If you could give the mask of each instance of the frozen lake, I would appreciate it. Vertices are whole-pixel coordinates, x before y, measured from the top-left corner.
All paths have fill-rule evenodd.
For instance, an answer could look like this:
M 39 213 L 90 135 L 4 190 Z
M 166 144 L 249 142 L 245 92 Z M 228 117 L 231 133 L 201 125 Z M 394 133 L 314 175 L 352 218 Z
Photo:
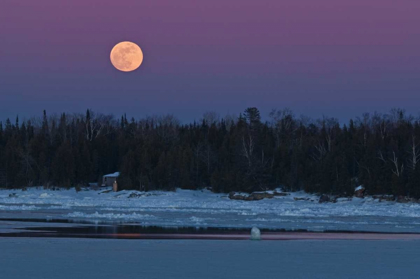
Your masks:
M 111 192 L 95 191 L 83 191 L 76 193 L 74 189 L 55 191 L 32 188 L 26 191 L 16 190 L 0 190 L 0 230 L 14 225 L 19 222 L 11 222 L 10 219 L 51 220 L 59 219 L 74 222 L 87 222 L 97 224 L 105 223 L 112 224 L 134 224 L 143 226 L 184 227 L 195 227 L 248 228 L 256 226 L 262 229 L 275 229 L 321 231 L 335 230 L 356 231 L 391 232 L 411 232 L 420 233 L 420 204 L 414 203 L 404 204 L 384 201 L 380 202 L 371 198 L 349 200 L 345 198 L 340 199 L 335 203 L 318 203 L 318 197 L 301 192 L 258 201 L 246 201 L 230 200 L 226 194 L 215 194 L 208 191 L 196 191 L 178 190 L 174 192 L 162 192 L 158 191 L 145 193 L 132 191 Z
M 243 201 L 231 200 L 224 194 L 216 194 L 206 191 L 147 192 L 124 191 L 118 192 L 60 190 L 56 191 L 29 189 L 28 191 L 14 190 L 0 190 L 0 278 L 73 278 L 186 278 L 361 278 L 418 278 L 417 266 L 420 259 L 420 234 L 394 234 L 368 233 L 332 234 L 315 232 L 332 230 L 407 233 L 420 233 L 420 205 L 378 201 L 371 198 L 359 199 L 339 199 L 337 203 L 319 204 L 316 196 L 303 193 L 298 193 L 257 201 Z M 249 229 L 252 225 L 261 228 L 263 241 L 249 241 Z M 316 233 L 272 232 L 268 230 L 308 230 Z M 86 237 L 104 237 L 109 239 L 91 239 Z
M 153 278 L 157 279 L 178 278 L 188 279 L 223 278 L 297 278 L 319 278 L 325 279 L 334 278 L 383 279 L 418 278 L 418 264 L 420 260 L 420 241 L 360 241 L 356 240 L 328 241 L 222 241 L 182 240 L 122 240 L 78 239 L 0 238 L 0 278 L 39 279 L 63 279 L 86 278 L 90 279 L 109 278 Z

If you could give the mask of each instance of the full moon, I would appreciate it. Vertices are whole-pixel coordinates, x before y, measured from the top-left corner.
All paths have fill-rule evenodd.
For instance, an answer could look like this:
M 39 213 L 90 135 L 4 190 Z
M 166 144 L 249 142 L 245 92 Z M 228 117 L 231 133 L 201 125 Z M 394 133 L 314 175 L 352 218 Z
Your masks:
M 130 72 L 135 70 L 142 64 L 143 60 L 143 53 L 140 47 L 136 44 L 128 41 L 124 41 L 119 43 L 112 48 L 110 55 L 110 59 L 113 66 L 117 69 L 124 72 Z

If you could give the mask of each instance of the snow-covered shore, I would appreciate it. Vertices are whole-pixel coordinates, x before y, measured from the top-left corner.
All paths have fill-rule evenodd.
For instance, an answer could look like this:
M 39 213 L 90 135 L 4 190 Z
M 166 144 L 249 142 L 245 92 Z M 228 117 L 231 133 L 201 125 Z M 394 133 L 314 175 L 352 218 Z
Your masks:
M 131 223 L 135 222 L 144 225 L 170 226 L 217 227 L 228 227 L 245 228 L 256 226 L 261 228 L 284 229 L 307 229 L 316 231 L 325 230 L 354 230 L 400 232 L 420 232 L 420 204 L 414 203 L 403 204 L 389 201 L 380 201 L 371 197 L 349 199 L 344 198 L 338 199 L 336 203 L 318 203 L 318 197 L 301 192 L 293 193 L 289 195 L 254 201 L 230 200 L 227 194 L 216 194 L 206 190 L 198 191 L 178 190 L 174 192 L 153 191 L 148 193 L 133 191 L 108 192 L 91 190 L 77 192 L 73 189 L 56 191 L 31 188 L 26 191 L 18 190 L 0 190 L 0 218 L 19 218 L 64 219 Z

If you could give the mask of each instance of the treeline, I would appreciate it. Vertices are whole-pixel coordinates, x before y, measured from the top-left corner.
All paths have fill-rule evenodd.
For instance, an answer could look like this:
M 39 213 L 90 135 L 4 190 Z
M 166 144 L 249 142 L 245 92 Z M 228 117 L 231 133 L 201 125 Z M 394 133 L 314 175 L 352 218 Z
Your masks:
M 292 191 L 297 190 L 345 195 L 352 194 L 355 186 L 363 184 L 369 194 L 390 194 L 420 197 L 420 120 L 406 114 L 403 110 L 395 109 L 388 114 L 366 114 L 341 126 L 336 119 L 326 117 L 313 121 L 304 117 L 295 117 L 290 110 L 273 110 L 265 122 L 261 121 L 260 113 L 257 108 L 248 108 L 240 116 L 219 118 L 216 113 L 206 113 L 199 122 L 183 125 L 173 116 L 151 117 L 139 120 L 123 118 L 117 119 L 110 115 L 96 114 L 89 110 L 83 115 L 63 115 L 48 116 L 44 110 L 43 117 L 12 123 L 9 119 L 0 124 L 0 187 L 10 188 L 34 185 L 71 187 L 85 185 L 89 182 L 100 181 L 103 174 L 121 171 L 119 186 L 124 189 L 152 190 L 157 189 L 172 190 L 178 187 L 186 189 L 197 189 L 209 187 L 215 192 L 243 191 L 248 192 L 271 189 L 280 186 Z

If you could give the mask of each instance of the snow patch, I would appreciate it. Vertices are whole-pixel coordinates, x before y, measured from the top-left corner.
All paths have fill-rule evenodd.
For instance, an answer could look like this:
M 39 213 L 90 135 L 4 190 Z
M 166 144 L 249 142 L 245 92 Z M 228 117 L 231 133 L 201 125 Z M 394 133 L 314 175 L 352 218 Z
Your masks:
M 114 219 L 135 220 L 146 220 L 155 219 L 156 217 L 152 215 L 144 214 L 139 214 L 135 213 L 129 214 L 125 214 L 105 213 L 97 213 L 99 212 L 92 213 L 75 212 L 67 214 L 67 217 L 76 218 L 83 218 L 104 219 Z
M 355 191 L 363 190 L 365 188 L 361 185 L 357 187 L 356 186 Z

